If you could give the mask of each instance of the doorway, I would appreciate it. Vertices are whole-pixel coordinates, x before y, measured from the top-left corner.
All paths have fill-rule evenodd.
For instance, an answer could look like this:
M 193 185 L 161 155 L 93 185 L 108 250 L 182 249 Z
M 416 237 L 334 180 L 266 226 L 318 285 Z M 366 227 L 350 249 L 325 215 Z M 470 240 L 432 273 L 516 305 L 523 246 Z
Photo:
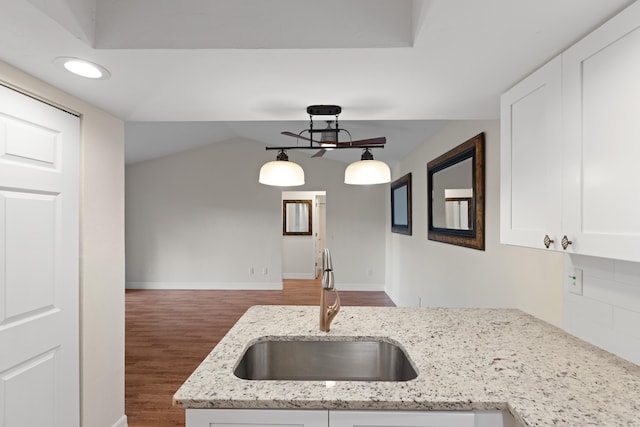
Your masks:
M 321 267 L 321 255 L 326 243 L 326 191 L 282 191 L 282 204 L 286 200 L 310 201 L 312 208 L 310 212 L 311 216 L 311 233 L 302 235 L 282 235 L 282 279 L 305 279 L 312 280 L 318 277 Z M 283 209 L 283 215 L 282 220 L 284 225 L 285 218 Z

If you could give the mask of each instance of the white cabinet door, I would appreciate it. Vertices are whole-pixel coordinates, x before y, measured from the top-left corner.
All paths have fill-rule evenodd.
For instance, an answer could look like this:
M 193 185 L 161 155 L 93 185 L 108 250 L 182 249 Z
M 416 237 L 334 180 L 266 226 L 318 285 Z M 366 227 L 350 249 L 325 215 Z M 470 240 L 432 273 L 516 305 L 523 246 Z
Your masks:
M 626 260 L 640 261 L 640 28 L 640 2 L 636 2 L 565 52 L 563 56 L 563 117 L 565 128 L 563 167 L 564 174 L 563 213 L 563 234 L 572 242 L 566 252 Z
M 328 427 L 328 410 L 265 410 L 203 409 L 186 409 L 186 427 L 305 427 Z
M 561 229 L 561 214 L 562 174 L 561 170 L 562 96 L 561 84 L 562 68 L 561 57 L 558 56 L 501 96 L 501 230 L 500 235 L 501 243 L 518 245 L 545 249 L 545 236 L 549 236 L 549 249 L 558 249 Z
M 329 412 L 329 426 L 332 427 L 440 427 L 474 427 L 474 414 L 470 412 L 423 412 L 401 411 L 335 411 L 333 410 Z
M 79 425 L 79 325 L 78 321 L 79 285 L 79 182 L 80 123 L 77 117 L 0 85 L 0 427 L 28 426 L 74 427 Z

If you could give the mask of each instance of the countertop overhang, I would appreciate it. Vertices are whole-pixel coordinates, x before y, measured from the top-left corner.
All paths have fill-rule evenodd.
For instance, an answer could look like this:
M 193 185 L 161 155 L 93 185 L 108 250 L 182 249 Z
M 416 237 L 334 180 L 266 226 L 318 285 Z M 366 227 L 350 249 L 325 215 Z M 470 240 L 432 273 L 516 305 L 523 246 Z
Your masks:
M 343 307 L 327 334 L 318 330 L 319 308 L 310 306 L 254 306 L 245 313 L 174 395 L 174 404 L 187 408 L 409 410 L 507 410 L 525 426 L 569 425 L 574 426 L 640 426 L 640 367 L 583 341 L 543 321 L 517 310 L 510 309 L 355 307 Z M 402 346 L 418 370 L 418 378 L 404 382 L 386 382 L 340 381 L 328 384 L 324 381 L 259 381 L 238 379 L 232 372 L 246 349 L 257 341 L 270 338 L 285 339 L 311 339 L 367 340 L 372 338 L 391 341 Z

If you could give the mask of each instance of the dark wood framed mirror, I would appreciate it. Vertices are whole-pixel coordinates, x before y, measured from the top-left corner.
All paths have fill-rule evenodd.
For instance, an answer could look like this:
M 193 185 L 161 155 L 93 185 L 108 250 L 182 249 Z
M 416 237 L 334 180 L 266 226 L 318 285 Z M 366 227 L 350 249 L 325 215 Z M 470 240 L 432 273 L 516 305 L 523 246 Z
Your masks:
M 283 235 L 312 235 L 312 200 L 283 200 Z
M 412 203 L 411 180 L 411 173 L 407 174 L 391 183 L 391 231 L 395 233 L 410 235 L 412 234 Z
M 435 159 L 427 163 L 428 207 L 428 239 L 480 250 L 484 250 L 485 243 L 484 220 L 485 194 L 485 133 L 481 133 Z

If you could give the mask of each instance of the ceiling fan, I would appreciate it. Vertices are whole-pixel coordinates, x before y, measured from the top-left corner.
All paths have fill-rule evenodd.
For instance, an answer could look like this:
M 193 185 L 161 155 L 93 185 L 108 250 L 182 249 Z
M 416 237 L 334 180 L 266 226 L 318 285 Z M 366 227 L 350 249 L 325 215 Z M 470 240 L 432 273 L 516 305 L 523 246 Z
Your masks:
M 386 142 L 386 137 L 379 137 L 362 140 L 353 141 L 350 133 L 345 129 L 339 127 L 338 117 L 341 112 L 341 107 L 336 105 L 312 105 L 307 107 L 307 112 L 310 117 L 310 121 L 309 128 L 303 130 L 297 134 L 292 132 L 285 131 L 280 133 L 282 134 L 304 140 L 309 142 L 309 146 L 279 147 L 282 149 L 321 149 L 310 157 L 322 157 L 326 151 L 335 149 L 356 148 L 366 149 L 375 148 L 382 148 Z M 327 127 L 320 129 L 314 128 L 313 116 L 334 116 L 334 120 L 325 120 Z M 341 132 L 348 136 L 348 140 L 339 141 Z M 308 133 L 308 137 L 303 135 Z

